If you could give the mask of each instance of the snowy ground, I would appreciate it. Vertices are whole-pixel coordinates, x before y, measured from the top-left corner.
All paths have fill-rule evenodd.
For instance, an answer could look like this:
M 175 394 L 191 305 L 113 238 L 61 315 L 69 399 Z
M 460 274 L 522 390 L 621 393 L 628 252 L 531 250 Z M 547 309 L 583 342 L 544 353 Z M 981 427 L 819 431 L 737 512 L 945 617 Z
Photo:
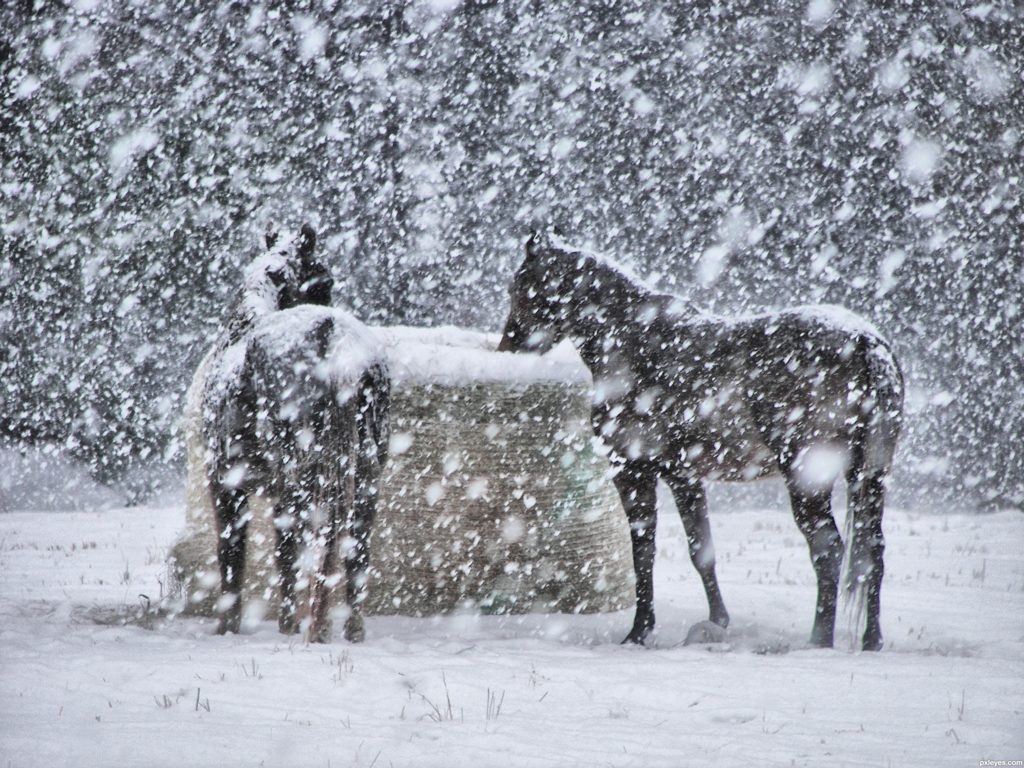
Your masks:
M 883 613 L 886 649 L 877 655 L 851 652 L 846 635 L 837 651 L 804 649 L 815 596 L 807 549 L 784 510 L 712 513 L 723 590 L 734 621 L 728 646 L 681 647 L 688 626 L 705 617 L 704 599 L 689 563 L 678 519 L 662 513 L 657 581 L 659 632 L 653 650 L 618 646 L 630 615 L 369 619 L 367 643 L 312 647 L 277 634 L 271 622 L 242 637 L 215 637 L 210 621 L 178 619 L 155 629 L 120 625 L 117 613 L 161 594 L 165 553 L 185 521 L 181 507 L 97 512 L 0 514 L 0 768 L 31 766 L 664 766 L 751 765 L 978 766 L 982 760 L 1024 760 L 1024 515 L 1012 511 L 984 516 L 928 515 L 892 510 L 885 521 L 888 544 Z

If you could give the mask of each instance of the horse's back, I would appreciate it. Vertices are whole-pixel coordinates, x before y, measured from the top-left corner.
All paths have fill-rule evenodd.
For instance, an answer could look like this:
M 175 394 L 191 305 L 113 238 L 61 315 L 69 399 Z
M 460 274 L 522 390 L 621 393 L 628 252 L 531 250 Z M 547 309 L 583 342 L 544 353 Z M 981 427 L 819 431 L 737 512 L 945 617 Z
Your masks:
M 669 433 L 673 435 L 673 455 L 686 456 L 682 463 L 688 471 L 723 480 L 749 480 L 775 473 L 808 449 L 821 445 L 844 453 L 863 443 L 865 460 L 880 467 L 891 463 L 902 402 L 902 377 L 887 342 L 869 322 L 842 308 L 826 305 L 802 307 L 736 318 L 706 316 L 677 317 L 671 333 L 674 341 L 666 346 L 664 333 L 647 342 L 660 348 L 659 377 L 676 396 Z
M 367 381 L 388 383 L 383 344 L 374 332 L 345 310 L 312 305 L 301 305 L 263 317 L 254 328 L 247 345 L 242 401 L 250 400 L 255 417 L 252 422 L 255 450 L 267 466 L 261 479 L 274 495 L 280 495 L 291 485 L 303 486 L 306 476 L 313 477 L 345 465 L 342 460 L 356 448 L 357 426 L 363 417 L 362 393 Z
M 367 359 L 367 365 L 374 359 L 383 357 L 383 343 L 373 331 L 346 310 L 330 307 L 306 304 L 275 312 L 261 319 L 253 329 L 252 342 L 265 349 L 284 354 L 292 350 L 314 350 L 335 356 L 349 355 L 361 359 Z
M 275 370 L 278 377 L 294 386 L 298 378 L 337 390 L 346 388 L 354 389 L 366 372 L 372 368 L 387 369 L 384 344 L 373 331 L 348 312 L 340 309 L 310 305 L 301 305 L 293 308 L 279 311 L 263 319 L 254 329 L 250 342 L 250 357 L 257 359 L 259 366 Z

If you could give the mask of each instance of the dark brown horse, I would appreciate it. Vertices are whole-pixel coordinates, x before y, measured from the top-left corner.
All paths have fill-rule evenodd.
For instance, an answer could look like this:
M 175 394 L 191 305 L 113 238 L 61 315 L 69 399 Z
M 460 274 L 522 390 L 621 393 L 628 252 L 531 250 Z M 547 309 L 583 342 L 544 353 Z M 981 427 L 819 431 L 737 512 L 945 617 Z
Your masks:
M 273 500 L 281 599 L 279 628 L 288 634 L 297 630 L 296 605 L 297 556 L 301 545 L 318 544 L 325 553 L 313 581 L 309 640 L 321 643 L 329 638 L 328 612 L 333 584 L 340 579 L 338 546 L 342 544 L 349 615 L 345 627 L 345 638 L 359 641 L 364 635 L 360 608 L 365 597 L 368 562 L 368 542 L 374 517 L 379 481 L 389 441 L 390 380 L 382 344 L 373 332 L 345 311 L 307 304 L 279 310 L 272 300 L 264 312 L 265 297 L 242 295 L 255 308 L 236 341 L 216 350 L 204 386 L 203 427 L 207 445 L 207 472 L 215 509 L 222 588 L 220 633 L 239 631 L 250 498 L 256 494 Z M 290 253 L 280 269 L 269 273 L 277 281 L 254 280 L 272 298 L 289 285 Z M 296 241 L 300 249 L 310 241 L 304 232 Z
M 614 480 L 631 526 L 637 606 L 633 627 L 624 641 L 642 643 L 654 627 L 653 592 L 657 479 L 663 479 L 674 495 L 687 534 L 691 559 L 704 584 L 712 621 L 724 628 L 730 621 L 718 586 L 703 483 L 707 480 L 746 481 L 781 473 L 789 492 L 794 518 L 808 543 L 819 587 L 811 644 L 831 647 L 844 546 L 830 509 L 834 481 L 845 472 L 850 509 L 847 588 L 867 607 L 863 649 L 880 649 L 879 596 L 883 570 L 882 501 L 902 418 L 902 374 L 886 342 L 864 321 L 836 307 L 811 307 L 733 319 L 698 314 L 677 297 L 653 291 L 612 263 L 553 240 L 542 244 L 532 235 L 510 290 L 511 308 L 499 350 L 544 352 L 564 338 L 571 339 L 593 376 L 595 390 L 592 413 L 594 433 L 608 445 L 617 471 Z

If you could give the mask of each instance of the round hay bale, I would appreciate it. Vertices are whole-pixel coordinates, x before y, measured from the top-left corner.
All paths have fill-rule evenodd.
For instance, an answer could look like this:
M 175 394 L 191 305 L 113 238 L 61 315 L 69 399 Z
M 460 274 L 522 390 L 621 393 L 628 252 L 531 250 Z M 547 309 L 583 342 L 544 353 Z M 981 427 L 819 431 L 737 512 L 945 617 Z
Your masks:
M 604 458 L 594 452 L 590 426 L 590 376 L 571 348 L 559 349 L 544 357 L 495 353 L 493 338 L 455 328 L 430 329 L 381 328 L 389 343 L 392 378 L 392 455 L 385 472 L 371 542 L 371 577 L 366 613 L 424 615 L 467 609 L 489 612 L 592 612 L 624 609 L 633 604 L 633 572 L 628 528 Z M 184 425 L 188 447 L 187 530 L 172 551 L 171 583 L 186 612 L 212 615 L 220 584 L 211 501 L 205 475 L 204 442 L 199 418 L 203 381 L 209 360 L 205 359 L 196 372 L 187 401 Z M 275 612 L 277 578 L 270 506 L 265 499 L 255 499 L 248 536 L 245 599 Z

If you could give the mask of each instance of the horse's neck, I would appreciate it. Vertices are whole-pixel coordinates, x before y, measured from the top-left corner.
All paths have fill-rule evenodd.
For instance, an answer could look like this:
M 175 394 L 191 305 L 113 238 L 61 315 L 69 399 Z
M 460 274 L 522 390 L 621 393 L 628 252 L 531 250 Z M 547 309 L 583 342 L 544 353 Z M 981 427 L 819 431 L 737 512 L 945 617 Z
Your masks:
M 615 367 L 618 350 L 627 351 L 639 342 L 645 330 L 644 313 L 646 308 L 656 309 L 662 302 L 662 297 L 614 272 L 600 272 L 593 280 L 585 294 L 577 302 L 577 311 L 572 330 L 573 341 L 586 365 L 594 376 L 598 376 L 609 366 Z

